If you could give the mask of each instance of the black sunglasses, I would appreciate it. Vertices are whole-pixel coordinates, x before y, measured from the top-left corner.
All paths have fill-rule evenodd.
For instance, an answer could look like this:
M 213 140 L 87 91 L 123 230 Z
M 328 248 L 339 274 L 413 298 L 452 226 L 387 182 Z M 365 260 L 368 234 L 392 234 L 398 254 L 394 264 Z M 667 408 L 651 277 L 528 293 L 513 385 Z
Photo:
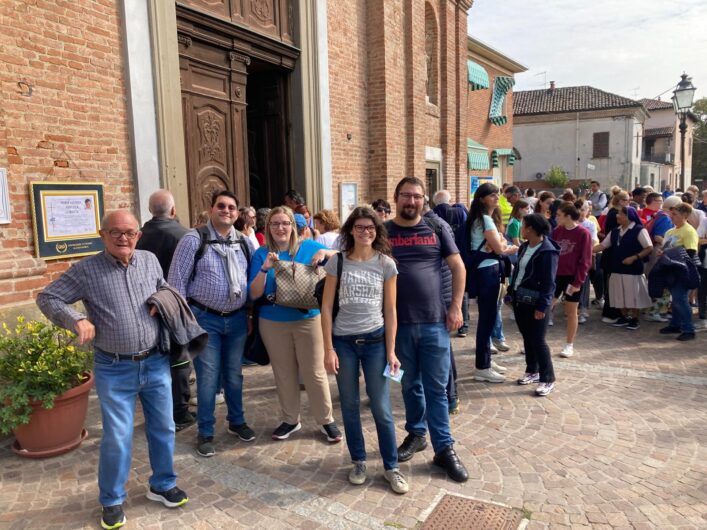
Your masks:
M 383 207 L 377 207 L 376 210 L 377 212 L 382 213 L 389 214 L 391 213 L 391 209 Z

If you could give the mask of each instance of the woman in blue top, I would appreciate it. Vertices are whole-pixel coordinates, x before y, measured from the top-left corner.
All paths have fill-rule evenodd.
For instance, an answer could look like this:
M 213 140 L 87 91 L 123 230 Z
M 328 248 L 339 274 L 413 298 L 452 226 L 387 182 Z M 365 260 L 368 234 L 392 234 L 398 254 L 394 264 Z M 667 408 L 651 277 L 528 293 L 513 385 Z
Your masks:
M 471 205 L 466 227 L 471 253 L 478 251 L 486 255 L 475 270 L 467 271 L 468 281 L 476 291 L 479 314 L 476 335 L 476 369 L 474 380 L 498 383 L 503 382 L 506 378 L 501 374 L 506 370 L 491 360 L 490 339 L 497 314 L 497 304 L 500 287 L 500 265 L 498 259 L 499 255 L 516 253 L 518 247 L 506 244 L 505 238 L 501 234 L 501 215 L 498 207 L 499 191 L 495 185 L 486 183 L 477 188 Z
M 283 440 L 300 429 L 300 394 L 298 374 L 302 377 L 308 395 L 310 410 L 330 443 L 341 442 L 342 436 L 333 419 L 333 410 L 327 376 L 324 365 L 324 349 L 319 310 L 306 311 L 267 303 L 260 308 L 259 324 L 262 339 L 270 357 L 283 418 L 282 422 L 272 434 L 272 439 Z M 257 250 L 251 262 L 250 285 L 250 295 L 253 300 L 276 293 L 276 285 L 273 267 L 275 261 L 286 260 L 316 266 L 336 252 L 312 240 L 298 240 L 293 212 L 286 206 L 272 208 L 266 220 L 265 245 Z

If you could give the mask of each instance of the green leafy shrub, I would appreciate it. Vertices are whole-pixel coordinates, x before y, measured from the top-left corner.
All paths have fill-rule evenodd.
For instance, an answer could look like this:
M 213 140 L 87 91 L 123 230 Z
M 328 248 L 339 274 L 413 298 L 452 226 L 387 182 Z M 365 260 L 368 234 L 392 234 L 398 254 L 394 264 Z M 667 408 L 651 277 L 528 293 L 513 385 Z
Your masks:
M 544 179 L 548 186 L 554 188 L 565 188 L 568 184 L 570 180 L 568 174 L 561 167 L 552 165 L 550 169 L 545 175 Z
M 84 381 L 89 368 L 92 354 L 74 344 L 75 334 L 54 325 L 18 317 L 14 329 L 3 322 L 0 335 L 0 433 L 7 434 L 17 427 L 28 422 L 32 411 L 32 402 L 41 402 L 43 407 L 49 409 L 53 407 L 55 398 Z

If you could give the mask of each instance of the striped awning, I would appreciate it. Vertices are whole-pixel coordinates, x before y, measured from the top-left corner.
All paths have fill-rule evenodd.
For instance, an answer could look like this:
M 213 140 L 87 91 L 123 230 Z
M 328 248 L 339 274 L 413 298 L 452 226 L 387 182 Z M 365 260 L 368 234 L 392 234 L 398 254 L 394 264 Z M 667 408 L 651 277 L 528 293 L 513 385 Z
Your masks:
M 499 126 L 507 123 L 507 118 L 504 112 L 504 104 L 506 93 L 514 86 L 515 82 L 514 77 L 502 76 L 497 76 L 494 81 L 494 90 L 489 112 L 489 119 L 492 124 Z
M 490 85 L 488 74 L 486 70 L 480 65 L 468 59 L 467 66 L 468 80 L 471 90 L 489 89 Z
M 481 144 L 471 139 L 467 139 L 467 152 L 468 170 L 486 170 L 490 169 L 488 148 Z
M 511 148 L 500 148 L 492 151 L 491 156 L 492 167 L 499 167 L 498 156 L 507 156 L 508 158 L 507 162 L 509 166 L 513 166 L 515 161 L 515 151 Z

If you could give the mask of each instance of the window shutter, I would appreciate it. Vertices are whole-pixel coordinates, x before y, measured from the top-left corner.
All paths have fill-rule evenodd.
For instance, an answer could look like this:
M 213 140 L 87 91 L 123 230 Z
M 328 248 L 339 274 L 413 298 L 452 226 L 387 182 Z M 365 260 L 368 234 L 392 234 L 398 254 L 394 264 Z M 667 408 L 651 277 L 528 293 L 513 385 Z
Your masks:
M 609 132 L 601 132 L 599 133 L 593 133 L 593 158 L 609 158 Z

